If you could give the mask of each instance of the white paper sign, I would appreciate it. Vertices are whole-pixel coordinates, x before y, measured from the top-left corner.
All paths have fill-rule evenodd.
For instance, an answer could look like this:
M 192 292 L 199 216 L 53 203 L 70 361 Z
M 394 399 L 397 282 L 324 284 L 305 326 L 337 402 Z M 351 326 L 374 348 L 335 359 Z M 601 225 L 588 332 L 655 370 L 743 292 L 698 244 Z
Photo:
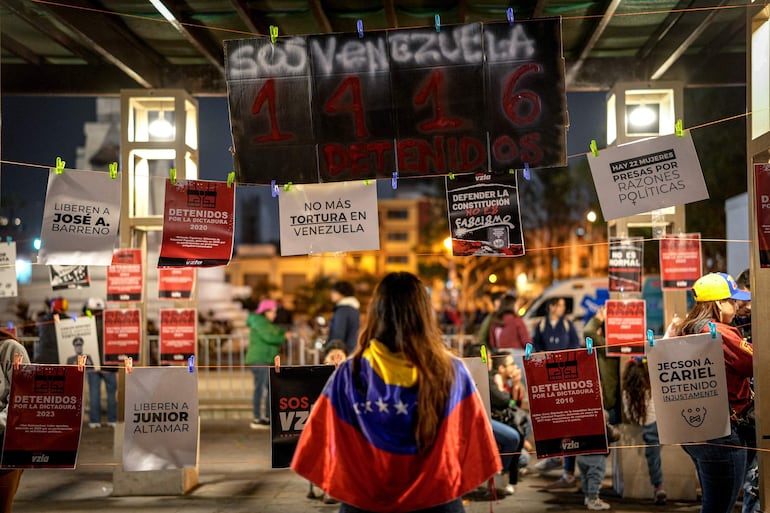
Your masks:
M 198 374 L 196 369 L 191 373 L 186 367 L 146 367 L 136 368 L 126 376 L 125 409 L 125 424 L 123 454 L 123 470 L 128 471 L 142 471 L 172 469 L 195 466 L 197 462 L 199 431 L 198 402 Z
M 658 137 L 601 150 L 596 158 L 589 154 L 588 159 L 604 219 L 609 220 L 662 208 L 689 203 L 709 198 L 698 157 L 689 131 L 681 137 L 674 135 Z
M 699 442 L 721 437 L 730 433 L 729 409 L 721 335 L 717 333 L 715 338 L 708 333 L 657 340 L 653 347 L 647 347 L 648 364 L 653 400 L 661 443 L 668 444 Z
M 376 187 L 374 183 L 366 184 L 362 181 L 321 184 L 310 184 L 294 185 L 287 191 L 281 191 L 279 198 L 280 224 L 280 243 L 282 256 L 379 249 L 379 230 Z
M 101 365 L 101 357 L 98 344 L 95 319 L 93 317 L 81 316 L 76 319 L 64 318 L 55 323 L 55 328 L 59 358 L 59 363 L 65 365 L 77 365 L 78 356 L 86 354 L 86 364 L 89 368 L 93 366 L 97 371 Z
M 49 176 L 41 233 L 41 248 L 38 253 L 38 263 L 48 265 L 98 265 L 107 266 L 111 264 L 113 249 L 117 245 L 121 198 L 121 179 L 111 179 L 108 173 L 99 172 L 67 170 L 58 175 L 51 169 Z
M 18 289 L 16 271 L 16 243 L 13 241 L 5 243 L 0 243 L 0 297 L 14 297 L 18 296 Z

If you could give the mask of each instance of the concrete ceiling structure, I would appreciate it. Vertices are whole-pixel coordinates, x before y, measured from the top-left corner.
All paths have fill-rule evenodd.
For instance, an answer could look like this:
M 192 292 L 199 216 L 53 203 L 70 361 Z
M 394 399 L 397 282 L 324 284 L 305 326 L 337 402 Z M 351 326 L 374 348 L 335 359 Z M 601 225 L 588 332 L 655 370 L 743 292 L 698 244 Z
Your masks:
M 436 13 L 444 24 L 505 20 L 507 7 L 513 7 L 516 19 L 562 16 L 568 91 L 608 89 L 619 81 L 681 80 L 688 86 L 717 86 L 745 84 L 746 76 L 745 50 L 747 12 L 762 8 L 746 0 L 529 0 L 508 3 L 489 0 L 15 0 L 0 0 L 1 94 L 110 95 L 124 88 L 182 88 L 195 95 L 225 95 L 223 41 L 269 34 L 269 25 L 278 25 L 281 35 L 354 32 L 358 18 L 367 30 L 433 25 Z

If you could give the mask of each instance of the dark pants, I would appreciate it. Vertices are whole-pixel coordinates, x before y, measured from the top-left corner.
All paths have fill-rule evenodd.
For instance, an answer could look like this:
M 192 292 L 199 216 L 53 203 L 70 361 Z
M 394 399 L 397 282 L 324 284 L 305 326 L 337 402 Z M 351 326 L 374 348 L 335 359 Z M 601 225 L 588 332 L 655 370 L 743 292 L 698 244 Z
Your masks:
M 464 513 L 465 511 L 461 498 L 458 498 L 448 503 L 424 509 L 414 511 L 409 513 Z M 363 510 L 341 502 L 339 513 L 370 513 L 366 510 Z
M 0 470 L 0 513 L 11 513 L 15 494 L 16 494 L 22 474 L 23 470 L 19 469 L 15 469 L 13 470 Z

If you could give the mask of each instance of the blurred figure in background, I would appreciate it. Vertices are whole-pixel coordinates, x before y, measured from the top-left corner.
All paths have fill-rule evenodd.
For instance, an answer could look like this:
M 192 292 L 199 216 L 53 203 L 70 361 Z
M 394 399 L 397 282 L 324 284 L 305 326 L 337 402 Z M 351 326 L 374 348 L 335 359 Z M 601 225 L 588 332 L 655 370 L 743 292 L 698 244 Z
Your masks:
M 42 364 L 59 364 L 58 346 L 54 321 L 54 317 L 58 315 L 59 319 L 70 318 L 66 313 L 69 305 L 68 300 L 62 297 L 57 297 L 46 301 L 47 309 L 45 314 L 39 318 L 37 323 L 38 339 L 34 345 L 33 357 L 32 362 Z
M 87 369 L 87 376 L 89 388 L 89 428 L 101 428 L 102 405 L 101 396 L 101 385 L 104 381 L 106 395 L 107 411 L 107 426 L 116 427 L 118 409 L 117 402 L 117 365 L 106 366 L 102 365 L 98 371 L 91 368 Z M 90 311 L 95 321 L 100 361 L 104 363 L 104 340 L 103 331 L 105 302 L 100 298 L 92 297 L 87 300 L 83 308 L 83 315 Z
M 346 281 L 338 281 L 331 287 L 330 296 L 335 306 L 329 324 L 327 343 L 333 340 L 342 340 L 345 344 L 347 349 L 347 353 L 350 354 L 355 350 L 360 327 L 360 303 L 354 296 L 355 291 L 353 285 Z

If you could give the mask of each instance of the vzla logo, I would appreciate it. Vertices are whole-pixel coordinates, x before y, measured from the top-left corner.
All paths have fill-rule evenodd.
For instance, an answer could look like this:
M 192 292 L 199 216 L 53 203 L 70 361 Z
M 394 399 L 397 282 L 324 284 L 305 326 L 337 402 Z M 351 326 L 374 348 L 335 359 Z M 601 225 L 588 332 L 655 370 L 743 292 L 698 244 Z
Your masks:
M 310 412 L 308 411 L 281 411 L 279 415 L 282 431 L 286 431 L 293 430 L 298 431 L 303 429 Z

